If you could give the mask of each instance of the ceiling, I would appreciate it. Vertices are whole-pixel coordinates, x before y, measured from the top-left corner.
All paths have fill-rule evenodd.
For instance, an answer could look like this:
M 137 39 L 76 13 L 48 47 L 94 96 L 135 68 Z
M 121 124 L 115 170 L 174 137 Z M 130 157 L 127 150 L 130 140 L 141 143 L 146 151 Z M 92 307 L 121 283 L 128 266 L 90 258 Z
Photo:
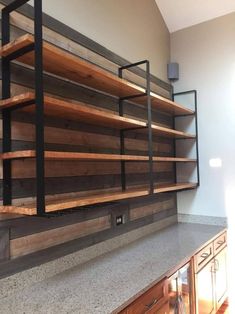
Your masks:
M 235 11 L 235 0 L 173 0 L 155 0 L 169 29 L 171 33 L 184 28 L 206 21 L 210 20 L 217 17 L 222 16 Z

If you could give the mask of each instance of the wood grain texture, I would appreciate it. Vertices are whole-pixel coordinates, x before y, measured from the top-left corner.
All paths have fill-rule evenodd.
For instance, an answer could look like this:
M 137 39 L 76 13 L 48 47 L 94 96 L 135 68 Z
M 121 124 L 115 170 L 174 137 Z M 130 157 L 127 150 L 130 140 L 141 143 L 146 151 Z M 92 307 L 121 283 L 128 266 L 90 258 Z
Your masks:
M 9 247 L 10 239 L 10 229 L 8 228 L 0 228 L 0 262 L 4 260 L 5 260 L 9 259 L 10 255 Z
M 169 197 L 169 199 L 164 201 L 151 203 L 143 206 L 139 206 L 131 209 L 130 212 L 130 220 L 134 220 L 138 219 L 151 215 L 153 215 L 161 211 L 167 210 L 167 209 L 176 207 L 175 206 L 175 201 L 174 197 Z
M 195 135 L 180 131 L 167 128 L 163 127 L 162 127 L 158 125 L 153 124 L 152 127 L 153 133 L 154 133 L 159 136 L 164 136 L 174 138 L 180 138 L 191 139 L 195 139 L 196 137 Z
M 64 199 L 61 197 L 57 200 L 54 199 L 46 201 L 46 212 L 49 213 L 54 211 L 58 211 L 66 209 L 73 208 L 95 204 L 108 202 L 113 201 L 120 200 L 145 196 L 149 194 L 149 188 L 139 188 L 137 189 L 129 189 L 125 191 L 121 192 L 113 192 L 115 193 L 108 192 L 104 193 L 100 192 L 99 194 L 81 197 L 79 199 L 70 197 L 71 198 Z M 166 183 L 164 184 L 160 184 L 154 189 L 154 193 L 162 193 L 166 192 L 179 191 L 185 189 L 192 189 L 198 186 L 194 183 Z M 8 213 L 30 215 L 35 215 L 36 211 L 35 204 L 29 204 L 22 206 L 0 206 L 0 213 Z
M 99 90 L 109 93 L 109 94 L 121 97 L 133 95 L 140 93 L 145 93 L 144 89 L 126 80 L 120 78 L 108 72 L 61 49 L 46 42 L 43 43 L 44 58 L 44 67 L 45 71 L 52 73 L 58 76 L 66 78 L 93 88 Z M 162 97 L 159 98 L 155 93 L 151 93 L 151 97 L 153 100 L 154 107 L 159 107 L 160 110 L 176 114 L 191 114 L 193 111 Z M 34 38 L 31 34 L 26 34 L 1 48 L 0 53 L 1 56 L 7 56 L 20 48 L 28 46 L 30 43 L 34 43 Z M 34 54 L 31 52 L 17 59 L 19 61 L 30 66 L 34 65 Z
M 73 160 L 84 161 L 88 160 L 92 161 L 96 160 L 105 161 L 103 160 L 112 161 L 122 161 L 120 160 L 129 161 L 148 161 L 150 157 L 146 156 L 125 155 L 105 154 L 87 153 L 65 152 L 49 151 L 45 151 L 45 160 Z M 32 150 L 25 150 L 23 151 L 19 151 L 4 153 L 1 154 L 0 157 L 3 160 L 13 159 L 32 158 L 36 158 L 36 151 Z M 168 157 L 153 157 L 153 161 L 158 162 L 196 162 L 195 159 L 184 158 Z
M 49 178 L 77 176 L 81 176 L 108 175 L 115 175 L 121 173 L 120 162 L 104 162 L 100 161 L 86 162 L 63 161 L 63 167 L 61 167 L 61 161 L 55 160 L 53 161 L 46 161 L 45 166 L 45 176 Z M 36 173 L 35 170 L 35 160 L 31 159 L 21 160 L 12 160 L 12 175 L 13 179 L 28 178 L 35 178 Z M 149 165 L 145 162 L 132 162 L 126 164 L 126 174 L 143 173 L 147 173 Z M 174 167 L 172 162 L 161 162 L 153 164 L 154 171 L 163 172 L 173 172 Z M 0 179 L 2 179 L 2 169 L 0 166 Z
M 108 127 L 120 129 L 129 128 L 142 127 L 146 127 L 146 123 L 141 121 L 125 117 L 121 117 L 116 114 L 89 106 L 90 105 L 80 102 L 74 102 L 67 100 L 62 100 L 54 97 L 44 96 L 44 111 L 45 115 L 59 117 L 65 119 L 67 119 L 89 123 Z M 0 109 L 10 108 L 18 105 L 20 110 L 20 105 L 21 105 L 28 101 L 35 101 L 35 96 L 33 92 L 29 92 L 27 93 L 21 94 L 13 97 L 9 99 L 0 101 Z M 28 106 L 22 108 L 23 111 L 30 112 L 35 112 L 35 106 Z
M 154 189 L 154 193 L 160 193 L 174 191 L 179 191 L 185 189 L 191 189 L 196 188 L 197 184 L 195 183 L 173 183 L 171 184 L 161 184 L 156 188 Z
M 46 161 L 47 160 L 71 160 L 84 161 L 82 160 L 89 161 L 97 160 L 104 161 L 104 160 L 111 161 L 122 161 L 120 160 L 129 161 L 148 161 L 150 157 L 146 156 L 122 155 L 108 154 L 83 153 L 67 152 L 45 151 L 44 153 Z M 36 156 L 36 151 L 32 150 L 28 150 L 24 151 L 20 151 L 5 153 L 1 154 L 1 158 L 4 160 L 14 159 L 27 158 L 35 158 Z
M 96 150 L 113 150 L 120 151 L 120 141 L 119 137 L 115 136 L 89 132 L 85 132 L 71 129 L 67 128 L 61 128 L 49 126 L 45 126 L 45 144 L 55 144 L 76 146 L 77 143 L 80 147 L 85 147 L 88 152 L 96 152 Z M 12 126 L 12 140 L 19 141 L 35 142 L 35 128 L 33 124 L 15 121 L 13 121 Z M 147 140 L 129 137 L 125 139 L 125 145 L 126 151 L 130 150 L 137 151 L 148 152 L 148 144 Z M 153 142 L 153 150 L 158 152 L 171 153 L 172 151 L 172 144 L 170 143 Z M 0 138 L 2 138 L 2 131 L 0 128 Z
M 46 212 L 48 213 L 65 209 L 74 208 L 81 206 L 85 206 L 99 203 L 103 203 L 107 202 L 132 198 L 148 195 L 149 193 L 148 189 L 131 189 L 124 192 L 113 192 L 115 193 L 107 192 L 101 193 L 96 195 L 80 197 L 79 199 L 70 197 L 71 198 L 55 200 L 46 202 Z M 34 204 L 28 204 L 24 206 L 0 206 L 0 212 L 3 213 L 23 214 L 26 215 L 36 215 L 36 209 Z
M 111 227 L 110 220 L 110 216 L 105 216 L 99 218 L 82 222 L 77 223 L 63 227 L 54 229 L 39 233 L 12 240 L 11 239 L 10 246 L 10 252 L 11 258 L 15 258 L 19 256 L 25 255 L 56 245 L 69 241 L 83 237 L 89 234 L 91 234 L 105 230 Z

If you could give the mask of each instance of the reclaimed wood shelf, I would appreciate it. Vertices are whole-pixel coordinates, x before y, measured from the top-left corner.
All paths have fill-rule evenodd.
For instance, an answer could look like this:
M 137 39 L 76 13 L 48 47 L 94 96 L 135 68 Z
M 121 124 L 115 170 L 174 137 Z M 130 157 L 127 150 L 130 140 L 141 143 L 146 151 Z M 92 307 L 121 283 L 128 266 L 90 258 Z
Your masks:
M 119 129 L 132 128 L 137 128 L 137 132 L 143 132 L 145 127 L 147 129 L 147 123 L 145 122 L 130 118 L 118 116 L 118 115 L 110 113 L 109 112 L 91 107 L 83 103 L 73 103 L 67 100 L 67 101 L 59 99 L 53 97 L 45 96 L 44 98 L 45 104 L 45 108 L 44 110 L 46 115 L 53 116 L 91 123 L 95 124 Z M 18 106 L 20 110 L 22 104 L 22 110 L 29 112 L 33 112 L 35 106 L 24 106 L 25 103 L 29 101 L 33 101 L 35 97 L 34 93 L 29 92 L 16 96 L 12 97 L 8 99 L 0 101 L 0 109 L 5 109 Z M 152 129 L 155 134 L 166 137 L 175 138 L 195 139 L 195 135 L 190 134 L 180 131 L 175 130 L 152 124 Z
M 149 161 L 149 156 L 127 155 L 110 154 L 90 153 L 69 152 L 51 151 L 45 151 L 45 160 L 67 160 L 90 161 L 145 161 Z M 22 151 L 17 151 L 5 153 L 2 153 L 0 157 L 3 160 L 23 159 L 28 158 L 36 158 L 36 150 L 20 150 Z M 179 157 L 153 157 L 153 161 L 158 162 L 196 162 L 196 159 L 185 158 Z
M 146 127 L 146 123 L 135 119 L 120 116 L 107 111 L 101 110 L 87 105 L 87 104 L 79 102 L 74 103 L 68 100 L 62 100 L 54 97 L 44 96 L 44 111 L 45 115 L 52 116 L 78 121 L 119 129 L 131 128 Z M 23 94 L 18 95 L 5 100 L 0 100 L 0 109 L 5 109 L 17 106 L 18 108 L 31 113 L 35 111 L 35 105 L 29 106 L 24 106 L 24 103 L 35 100 L 35 94 L 31 92 L 28 92 Z
M 114 201 L 145 196 L 149 195 L 149 188 L 141 188 L 139 189 L 128 189 L 125 191 L 112 192 L 95 194 L 95 195 L 76 197 L 77 198 L 72 197 L 61 199 L 46 201 L 46 205 L 45 212 L 50 213 L 73 208 L 84 206 L 92 205 Z M 0 212 L 3 213 L 19 214 L 26 215 L 36 215 L 37 213 L 36 208 L 34 203 L 18 206 L 10 205 L 4 206 L 0 206 Z M 197 184 L 195 183 L 178 183 L 174 184 L 173 183 L 169 184 L 160 184 L 157 188 L 153 189 L 155 194 L 159 193 L 176 191 L 196 188 Z
M 154 191 L 155 194 L 160 193 L 176 191 L 191 189 L 193 189 L 197 187 L 197 184 L 195 183 L 174 183 L 170 184 L 162 184 L 155 188 Z
M 154 134 L 161 136 L 178 139 L 178 138 L 187 139 L 196 139 L 196 137 L 195 135 L 180 131 L 164 127 L 153 124 L 152 125 L 152 129 Z
M 146 156 L 130 155 L 107 154 L 94 153 L 72 152 L 49 151 L 45 151 L 45 159 L 48 160 L 67 160 L 90 161 L 122 161 L 120 160 L 129 161 L 148 161 L 150 157 Z M 34 150 L 25 150 L 21 151 L 17 151 L 13 152 L 3 153 L 2 154 L 1 158 L 4 160 L 11 159 L 34 158 L 36 157 L 36 151 Z
M 45 212 L 48 213 L 79 207 L 114 201 L 127 199 L 130 198 L 134 198 L 143 196 L 147 196 L 149 193 L 149 189 L 130 189 L 123 192 L 121 191 L 117 192 L 113 192 L 103 193 L 87 196 L 76 197 L 76 198 L 71 197 L 54 201 L 50 200 L 51 201 L 46 201 L 46 205 Z M 36 208 L 34 203 L 20 206 L 0 206 L 0 213 L 10 213 L 28 215 L 36 215 L 37 213 Z
M 90 87 L 103 92 L 120 97 L 125 97 L 141 93 L 145 93 L 145 89 L 139 86 L 117 76 L 81 58 L 54 45 L 44 41 L 43 44 L 43 63 L 45 71 L 70 80 Z M 151 92 L 152 107 L 170 114 L 177 115 L 181 115 L 194 114 L 194 111 L 163 97 Z M 34 43 L 34 35 L 26 34 L 4 46 L 0 50 L 0 55 L 4 57 L 8 56 L 22 48 L 26 47 Z M 30 66 L 34 66 L 34 52 L 29 52 L 15 60 Z M 136 98 L 135 102 L 142 104 L 146 104 L 146 97 Z

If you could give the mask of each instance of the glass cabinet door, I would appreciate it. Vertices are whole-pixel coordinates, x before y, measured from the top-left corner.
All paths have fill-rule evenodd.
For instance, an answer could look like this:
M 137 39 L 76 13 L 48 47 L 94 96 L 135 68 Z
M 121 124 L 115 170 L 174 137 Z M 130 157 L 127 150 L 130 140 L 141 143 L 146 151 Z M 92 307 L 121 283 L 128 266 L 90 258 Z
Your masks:
M 168 289 L 169 297 L 169 304 L 170 308 L 169 313 L 172 314 L 190 314 L 190 307 L 191 285 L 191 280 L 190 265 L 188 264 L 182 268 L 178 271 L 170 278 L 169 285 L 169 291 Z

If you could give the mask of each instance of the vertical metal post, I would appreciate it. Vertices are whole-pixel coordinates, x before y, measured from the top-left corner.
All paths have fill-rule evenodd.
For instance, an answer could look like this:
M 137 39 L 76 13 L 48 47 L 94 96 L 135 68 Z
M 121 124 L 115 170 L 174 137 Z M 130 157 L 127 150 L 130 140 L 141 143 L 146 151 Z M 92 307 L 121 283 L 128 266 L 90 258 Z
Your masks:
M 121 181 L 122 191 L 125 191 L 126 189 L 126 167 L 125 162 L 123 159 L 121 162 Z M 123 155 L 125 154 L 125 137 L 124 130 L 120 130 L 120 154 Z M 123 111 L 123 103 L 125 101 L 121 98 L 119 98 L 119 115 L 122 116 L 123 116 L 124 112 Z M 118 73 L 120 78 L 122 78 L 122 68 L 121 70 L 120 68 Z
M 146 76 L 147 84 L 146 89 L 147 99 L 147 103 L 148 123 L 148 141 L 149 161 L 149 178 L 150 190 L 150 194 L 153 194 L 154 192 L 154 186 L 153 167 L 153 155 L 152 136 L 152 117 L 151 98 L 151 87 L 150 82 L 151 84 L 150 69 L 150 62 L 148 61 L 146 61 Z
M 197 103 L 197 92 L 198 91 L 194 90 L 194 94 L 195 110 L 195 121 L 196 137 L 196 150 L 197 166 L 197 185 L 200 186 L 200 179 L 199 162 L 199 151 L 198 134 L 198 120 Z
M 37 215 L 43 215 L 45 212 L 45 184 L 44 180 L 45 176 L 44 157 L 44 103 L 43 80 L 43 52 L 42 29 L 42 0 L 34 0 L 34 15 L 35 47 L 35 91 L 36 119 L 35 123 L 36 131 L 36 181 L 37 211 Z
M 176 184 L 177 182 L 177 165 L 178 164 L 174 163 L 174 180 Z M 171 98 L 173 102 L 175 100 L 174 93 L 174 88 L 172 85 L 171 90 Z M 176 156 L 176 150 L 177 152 L 176 145 L 176 139 L 172 140 L 174 141 L 174 148 L 173 146 L 174 152 L 174 156 Z M 173 129 L 176 129 L 176 118 L 174 115 L 173 120 Z
M 3 160 L 3 205 L 11 205 L 12 201 L 12 194 L 11 171 L 11 160 Z M 10 61 L 8 58 L 2 57 L 2 99 L 8 99 L 11 95 L 11 76 Z M 2 114 L 3 128 L 3 152 L 7 152 L 11 151 L 11 114 L 10 110 L 3 110 Z M 10 39 L 10 19 L 9 12 L 4 9 L 2 11 L 2 46 L 9 43 Z

